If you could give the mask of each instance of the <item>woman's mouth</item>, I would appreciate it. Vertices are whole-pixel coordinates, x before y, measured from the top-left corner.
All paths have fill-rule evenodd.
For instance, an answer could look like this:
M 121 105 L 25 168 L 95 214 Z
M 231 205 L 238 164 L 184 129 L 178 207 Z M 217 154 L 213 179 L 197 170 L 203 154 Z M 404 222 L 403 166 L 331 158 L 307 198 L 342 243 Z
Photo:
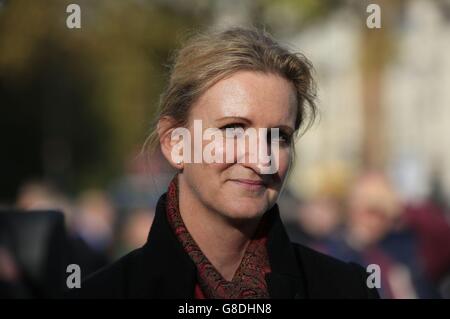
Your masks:
M 266 186 L 264 182 L 260 180 L 242 179 L 231 179 L 231 181 L 240 186 L 248 190 L 255 191 L 259 191 L 265 188 Z

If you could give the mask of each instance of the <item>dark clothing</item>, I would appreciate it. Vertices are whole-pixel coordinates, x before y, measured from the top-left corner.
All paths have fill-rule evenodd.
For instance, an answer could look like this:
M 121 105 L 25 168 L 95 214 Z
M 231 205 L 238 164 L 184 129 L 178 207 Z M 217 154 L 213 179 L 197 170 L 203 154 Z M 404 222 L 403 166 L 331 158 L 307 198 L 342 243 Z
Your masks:
M 69 297 L 82 298 L 194 298 L 194 292 L 197 281 L 197 273 L 196 266 L 187 254 L 171 229 L 166 216 L 166 194 L 162 194 L 157 204 L 155 218 L 149 234 L 147 243 L 142 247 L 133 251 L 116 262 L 92 275 L 83 282 L 80 289 L 74 289 L 69 293 Z M 266 277 L 270 298 L 379 298 L 376 289 L 369 289 L 366 284 L 366 278 L 367 274 L 362 267 L 352 263 L 345 263 L 333 258 L 314 251 L 304 246 L 290 242 L 280 218 L 277 204 L 272 208 L 273 222 L 268 233 L 267 248 L 271 269 L 270 273 Z
M 179 208 L 178 179 L 178 175 L 175 175 L 168 188 L 166 199 L 166 215 L 173 234 L 174 233 L 184 249 L 196 266 L 197 270 L 197 285 L 194 297 L 197 299 L 267 299 L 270 297 L 266 279 L 266 275 L 271 272 L 267 249 L 267 239 L 268 231 L 273 220 L 274 210 L 269 211 L 260 219 L 258 227 L 249 241 L 246 249 L 239 265 L 235 271 L 231 280 L 225 279 L 204 254 L 191 235 L 182 218 Z

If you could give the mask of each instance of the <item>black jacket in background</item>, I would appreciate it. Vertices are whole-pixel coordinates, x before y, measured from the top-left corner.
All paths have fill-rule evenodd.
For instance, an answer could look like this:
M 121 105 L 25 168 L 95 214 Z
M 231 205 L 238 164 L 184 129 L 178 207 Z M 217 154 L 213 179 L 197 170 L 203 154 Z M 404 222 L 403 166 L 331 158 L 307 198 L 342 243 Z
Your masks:
M 84 281 L 79 289 L 74 288 L 67 295 L 72 298 L 167 298 L 194 298 L 194 290 L 196 282 L 196 267 L 173 233 L 166 217 L 166 193 L 160 197 L 157 204 L 155 218 L 148 237 L 147 243 L 142 247 L 133 251 L 109 266 L 98 271 Z M 279 215 L 278 205 L 274 205 L 271 214 L 274 219 L 268 237 L 267 247 L 272 272 L 266 276 L 270 298 L 379 298 L 376 289 L 369 289 L 366 285 L 366 273 L 362 267 L 352 263 L 345 263 L 312 250 L 302 245 L 291 243 L 286 233 Z

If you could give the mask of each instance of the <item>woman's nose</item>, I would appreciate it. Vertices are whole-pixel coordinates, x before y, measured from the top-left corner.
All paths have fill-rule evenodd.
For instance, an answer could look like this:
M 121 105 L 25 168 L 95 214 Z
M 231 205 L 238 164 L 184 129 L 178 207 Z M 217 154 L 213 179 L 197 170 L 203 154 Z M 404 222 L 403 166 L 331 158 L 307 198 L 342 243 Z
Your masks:
M 238 162 L 260 174 L 273 174 L 278 171 L 279 161 L 278 157 L 279 151 L 278 152 L 279 147 L 276 143 L 276 141 L 268 140 L 266 130 L 260 129 L 258 133 L 254 136 L 246 139 L 246 143 L 238 143 L 237 148 L 237 162 Z

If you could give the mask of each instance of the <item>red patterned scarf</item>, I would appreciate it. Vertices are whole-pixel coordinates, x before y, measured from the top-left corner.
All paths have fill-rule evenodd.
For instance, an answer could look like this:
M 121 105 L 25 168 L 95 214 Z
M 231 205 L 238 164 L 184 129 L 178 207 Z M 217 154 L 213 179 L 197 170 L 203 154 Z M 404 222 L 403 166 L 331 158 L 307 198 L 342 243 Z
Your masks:
M 226 280 L 222 276 L 210 262 L 200 249 L 192 237 L 184 224 L 179 211 L 178 198 L 178 175 L 175 175 L 169 186 L 167 194 L 167 216 L 172 229 L 186 251 L 197 267 L 198 283 L 195 289 L 195 298 L 230 299 L 247 299 L 269 298 L 267 284 L 265 280 L 265 275 L 271 271 L 266 248 L 267 234 L 267 218 L 263 218 L 255 235 L 249 243 L 243 258 L 231 282 Z

